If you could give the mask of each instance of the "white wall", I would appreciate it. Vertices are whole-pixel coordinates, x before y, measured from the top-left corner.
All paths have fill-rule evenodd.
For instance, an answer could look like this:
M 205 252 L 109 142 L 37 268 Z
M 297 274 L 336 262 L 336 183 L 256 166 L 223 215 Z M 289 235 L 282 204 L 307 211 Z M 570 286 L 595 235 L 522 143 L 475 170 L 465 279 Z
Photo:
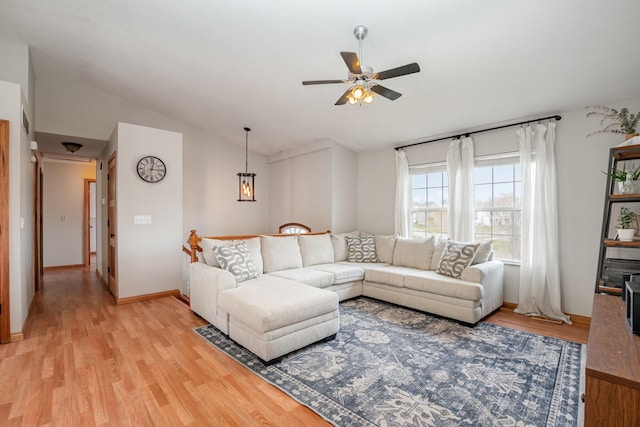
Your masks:
M 118 298 L 124 298 L 178 289 L 182 288 L 182 259 L 180 248 L 184 239 L 182 231 L 183 170 L 182 163 L 182 135 L 174 132 L 123 123 L 119 123 L 117 130 L 117 247 L 118 251 L 117 264 Z M 148 183 L 140 179 L 137 173 L 137 161 L 145 155 L 153 155 L 163 160 L 167 169 L 167 174 L 162 181 L 155 183 Z M 134 224 L 135 215 L 147 215 L 151 217 L 151 224 Z M 109 153 L 102 160 L 106 163 Z M 103 168 L 104 175 L 107 168 Z
M 357 226 L 357 207 L 356 200 L 357 182 L 357 157 L 355 153 L 331 140 L 323 140 L 269 157 L 270 177 L 270 224 L 271 232 L 277 232 L 279 225 L 290 222 L 297 222 L 310 226 L 313 231 L 321 231 L 330 230 L 334 232 L 353 231 Z
M 44 267 L 57 266 L 80 265 L 84 263 L 83 253 L 84 225 L 84 179 L 95 179 L 95 163 L 75 163 L 67 161 L 59 161 L 47 160 L 44 165 L 43 182 L 43 263 Z
M 10 120 L 9 161 L 9 233 L 10 303 L 11 307 L 10 324 L 10 333 L 21 333 L 34 292 L 33 269 L 33 239 L 34 221 L 33 216 L 34 166 L 30 161 L 31 154 L 29 142 L 34 134 L 34 106 L 33 85 L 34 79 L 27 46 L 0 42 L 0 56 L 2 60 L 0 67 L 0 119 Z M 22 111 L 23 109 L 29 121 L 29 135 L 21 125 Z
M 625 136 L 614 134 L 602 134 L 586 137 L 589 133 L 599 129 L 599 119 L 586 117 L 584 108 L 578 110 L 561 112 L 562 120 L 557 123 L 556 159 L 557 163 L 560 255 L 559 259 L 561 276 L 563 309 L 567 313 L 590 316 L 596 278 L 599 243 L 605 195 L 606 177 L 601 171 L 607 170 L 609 149 L 623 141 Z M 390 148 L 360 154 L 358 158 L 358 228 L 380 234 L 393 232 L 393 211 L 395 192 L 395 151 Z M 473 135 L 476 156 L 512 151 L 517 151 L 516 127 L 503 130 Z M 419 164 L 446 160 L 446 151 L 449 141 L 421 145 L 407 150 L 407 156 L 410 164 Z M 519 268 L 515 266 L 505 266 L 505 301 L 518 303 Z M 628 106 L 632 111 L 640 111 L 640 99 L 605 103 L 614 107 Z

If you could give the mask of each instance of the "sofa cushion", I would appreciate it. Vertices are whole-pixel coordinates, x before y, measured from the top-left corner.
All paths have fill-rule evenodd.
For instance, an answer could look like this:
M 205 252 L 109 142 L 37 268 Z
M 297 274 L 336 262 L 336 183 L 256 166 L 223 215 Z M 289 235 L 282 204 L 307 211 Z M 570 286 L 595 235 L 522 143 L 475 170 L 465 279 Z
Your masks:
M 368 282 L 373 282 L 398 287 L 404 287 L 404 279 L 406 274 L 416 271 L 415 269 L 409 267 L 395 266 L 386 266 L 378 268 L 374 267 L 366 269 L 365 274 L 365 280 Z
M 242 282 L 246 280 L 254 278 L 258 276 L 258 272 L 255 265 L 252 260 L 246 242 L 240 241 L 230 246 L 218 246 L 214 247 L 213 251 L 221 268 L 232 273 L 236 279 L 237 282 Z
M 206 264 L 216 267 L 221 267 L 215 256 L 213 247 L 230 246 L 234 244 L 234 240 L 222 240 L 206 238 L 202 238 L 199 244 L 202 250 L 203 257 Z
M 263 264 L 264 273 L 268 273 L 276 271 L 302 267 L 302 259 L 298 242 L 297 236 L 276 237 L 274 236 L 260 236 L 260 241 Z
M 344 238 L 346 239 L 348 250 L 348 256 L 347 260 L 350 262 L 377 262 L 378 260 L 376 255 L 375 238 L 374 236 L 360 237 L 352 237 L 348 236 Z
M 310 268 L 297 268 L 295 269 L 280 270 L 269 274 L 270 275 L 296 281 L 308 285 L 319 288 L 324 288 L 333 285 L 334 276 L 332 273 L 321 271 Z
M 432 259 L 431 263 L 431 267 L 430 270 L 436 270 L 438 266 L 447 241 L 450 239 L 446 238 L 440 238 L 438 239 L 437 239 Z
M 482 263 L 489 261 L 492 255 L 493 251 L 493 241 L 491 240 L 481 242 L 476 252 L 473 260 L 471 265 Z
M 300 234 L 298 238 L 303 264 L 304 267 L 319 264 L 334 263 L 334 252 L 330 234 L 310 235 L 306 235 Z
M 230 315 L 240 320 L 245 324 L 251 327 L 254 331 L 262 333 L 270 331 L 330 313 L 338 310 L 338 296 L 333 292 L 312 287 L 266 275 L 248 282 L 243 286 L 223 291 L 219 296 L 219 307 Z
M 395 235 L 375 235 L 376 255 L 379 262 L 391 264 L 392 263 L 394 250 L 396 244 L 397 236 Z
M 470 265 L 474 258 L 479 243 L 468 243 L 452 241 L 450 239 L 446 244 L 438 266 L 435 272 L 456 278 L 459 278 L 463 270 Z
M 346 261 L 348 257 L 348 249 L 345 237 L 358 237 L 360 236 L 358 231 L 352 231 L 354 232 L 335 234 L 331 234 L 331 238 L 332 244 L 334 251 L 334 261 L 337 262 L 342 261 Z
M 427 238 L 408 238 L 398 237 L 395 246 L 393 258 L 393 265 L 417 268 L 424 270 L 431 270 L 431 262 L 435 248 L 435 238 L 431 236 Z
M 463 281 L 449 276 L 445 276 L 432 271 L 415 271 L 405 274 L 404 286 L 407 288 L 425 292 L 473 301 L 479 301 L 483 296 L 483 287 L 478 283 Z
M 309 267 L 308 268 L 331 273 L 334 276 L 333 281 L 334 285 L 352 282 L 362 280 L 364 277 L 364 269 L 355 265 L 329 263 L 331 264 L 320 264 Z

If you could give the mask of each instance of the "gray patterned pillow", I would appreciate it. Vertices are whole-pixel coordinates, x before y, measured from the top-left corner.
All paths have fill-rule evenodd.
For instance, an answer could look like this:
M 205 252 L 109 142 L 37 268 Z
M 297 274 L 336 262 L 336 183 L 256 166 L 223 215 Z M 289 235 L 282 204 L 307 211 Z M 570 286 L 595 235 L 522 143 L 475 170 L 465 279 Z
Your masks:
M 221 268 L 232 273 L 238 283 L 247 280 L 257 277 L 258 273 L 257 269 L 250 255 L 248 247 L 245 241 L 240 241 L 230 246 L 217 246 L 213 248 L 215 256 Z
M 352 262 L 362 263 L 369 262 L 378 262 L 376 254 L 375 237 L 371 235 L 366 237 L 355 237 L 345 236 L 348 248 L 348 256 L 347 261 Z
M 479 243 L 468 243 L 451 241 L 447 241 L 442 255 L 436 271 L 438 273 L 457 278 L 461 276 L 463 270 L 470 265 L 474 258 L 476 251 L 479 247 Z

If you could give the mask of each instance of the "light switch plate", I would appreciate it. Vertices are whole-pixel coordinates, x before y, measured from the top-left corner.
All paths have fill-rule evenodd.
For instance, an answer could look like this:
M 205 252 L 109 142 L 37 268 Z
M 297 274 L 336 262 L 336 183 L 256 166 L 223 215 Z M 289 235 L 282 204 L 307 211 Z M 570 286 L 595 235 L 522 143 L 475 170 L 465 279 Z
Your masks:
M 139 225 L 145 225 L 150 224 L 152 223 L 150 215 L 134 215 L 134 224 Z

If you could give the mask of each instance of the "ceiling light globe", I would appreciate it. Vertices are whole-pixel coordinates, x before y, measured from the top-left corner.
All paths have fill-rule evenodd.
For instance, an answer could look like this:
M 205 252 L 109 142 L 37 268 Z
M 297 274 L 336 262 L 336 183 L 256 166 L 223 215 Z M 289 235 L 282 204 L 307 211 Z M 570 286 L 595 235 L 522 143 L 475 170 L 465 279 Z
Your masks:
M 366 97 L 365 96 L 364 101 L 367 105 L 368 104 L 372 103 L 374 97 L 373 93 L 368 93 Z
M 356 103 L 358 101 L 354 98 L 350 97 L 351 98 L 348 98 L 350 104 L 352 105 Z
M 365 93 L 362 87 L 355 87 L 352 93 L 353 97 L 357 99 L 361 99 L 364 95 Z

